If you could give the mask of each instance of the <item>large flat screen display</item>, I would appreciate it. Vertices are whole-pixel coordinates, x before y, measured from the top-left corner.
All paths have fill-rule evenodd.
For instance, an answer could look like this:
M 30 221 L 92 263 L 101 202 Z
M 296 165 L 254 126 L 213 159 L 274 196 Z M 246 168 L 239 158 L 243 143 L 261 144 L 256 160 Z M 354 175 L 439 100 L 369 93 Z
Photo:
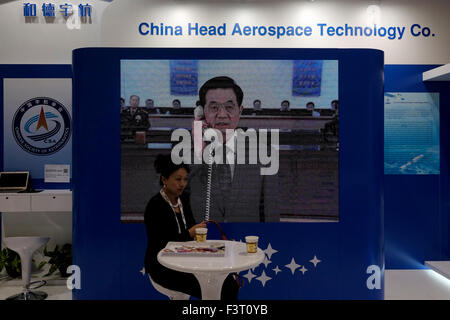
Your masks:
M 121 106 L 116 108 L 121 115 L 121 221 L 125 223 L 142 222 L 145 208 L 149 199 L 161 189 L 160 178 L 154 167 L 154 161 L 159 154 L 171 155 L 173 161 L 181 161 L 190 166 L 188 185 L 184 191 L 189 197 L 194 216 L 198 222 L 207 217 L 219 222 L 339 222 L 339 127 L 338 60 L 121 60 Z

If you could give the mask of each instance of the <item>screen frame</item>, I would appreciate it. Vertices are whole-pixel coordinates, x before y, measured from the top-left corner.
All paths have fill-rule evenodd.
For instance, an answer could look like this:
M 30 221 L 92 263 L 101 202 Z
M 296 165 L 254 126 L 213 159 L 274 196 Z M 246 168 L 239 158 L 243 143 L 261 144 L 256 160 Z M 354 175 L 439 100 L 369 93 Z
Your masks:
M 0 186 L 0 190 L 25 190 L 28 188 L 29 180 L 29 172 L 21 171 L 16 171 L 14 172 L 0 172 L 0 177 L 5 174 L 8 175 L 21 175 L 25 174 L 26 176 L 25 186 L 19 186 L 15 187 L 9 186 L 3 187 L 5 186 Z

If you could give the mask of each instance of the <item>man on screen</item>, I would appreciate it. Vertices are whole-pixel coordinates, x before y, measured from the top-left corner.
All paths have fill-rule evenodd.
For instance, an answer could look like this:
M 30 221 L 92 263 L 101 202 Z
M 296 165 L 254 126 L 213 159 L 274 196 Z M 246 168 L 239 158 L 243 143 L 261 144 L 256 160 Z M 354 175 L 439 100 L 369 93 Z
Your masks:
M 179 99 L 174 99 L 172 102 L 172 108 L 175 109 L 180 109 L 181 107 L 181 103 Z
M 306 105 L 306 109 L 310 112 L 311 116 L 315 117 L 319 117 L 320 115 L 320 111 L 319 113 L 316 109 L 315 111 L 315 104 L 312 102 L 308 102 Z
M 121 114 L 121 120 L 122 128 L 130 129 L 133 135 L 134 135 L 136 131 L 142 130 L 146 130 L 149 128 L 150 124 L 147 111 L 143 108 L 139 107 L 139 103 L 140 99 L 138 95 L 131 95 L 129 100 L 130 106 L 124 110 Z
M 262 111 L 261 106 L 261 101 L 258 99 L 257 99 L 253 101 L 253 107 L 252 114 L 255 115 L 261 114 Z
M 125 108 L 126 110 L 125 99 L 121 97 L 120 100 L 121 109 L 120 107 L 121 112 L 125 110 Z
M 281 103 L 280 107 L 280 111 L 282 112 L 286 112 L 290 111 L 290 102 L 287 100 L 283 100 Z
M 205 218 L 207 185 L 211 184 L 210 213 L 209 218 L 218 222 L 264 222 L 279 221 L 279 215 L 277 211 L 277 184 L 276 175 L 261 175 L 261 164 L 242 164 L 225 162 L 229 158 L 236 160 L 236 153 L 225 147 L 223 164 L 212 164 L 212 172 L 210 180 L 208 176 L 208 164 L 193 165 L 190 176 L 189 189 L 192 209 L 195 217 L 199 222 Z M 233 131 L 237 128 L 243 108 L 242 103 L 244 94 L 241 88 L 229 77 L 222 76 L 213 78 L 205 82 L 199 91 L 199 99 L 204 112 L 203 128 L 213 128 L 218 130 L 222 136 L 222 143 L 230 143 L 228 139 L 234 139 L 236 144 L 236 136 Z M 249 150 L 246 147 L 247 155 Z
M 178 99 L 174 99 L 172 102 L 172 108 L 168 110 L 168 114 L 183 114 L 184 111 L 182 110 L 181 105 L 181 101 Z
M 149 98 L 145 100 L 145 108 L 149 115 L 150 114 L 160 114 L 161 112 L 159 108 L 155 107 L 154 102 L 154 100 Z
M 129 101 L 129 107 L 134 111 L 136 111 L 139 106 L 140 101 L 140 97 L 136 95 L 131 95 Z

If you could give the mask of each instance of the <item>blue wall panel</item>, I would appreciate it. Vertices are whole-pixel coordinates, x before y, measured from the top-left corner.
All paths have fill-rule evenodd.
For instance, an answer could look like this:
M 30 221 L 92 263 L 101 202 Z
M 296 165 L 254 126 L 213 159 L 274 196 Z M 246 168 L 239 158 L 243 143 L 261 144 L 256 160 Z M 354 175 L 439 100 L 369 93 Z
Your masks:
M 439 175 L 416 176 L 396 175 L 395 176 L 385 175 L 385 239 L 386 269 L 419 269 L 424 268 L 424 260 L 436 260 L 440 259 L 439 216 Z
M 385 70 L 385 92 L 440 92 L 440 157 L 440 175 L 385 175 L 385 239 L 386 269 L 420 269 L 425 268 L 424 261 L 431 260 L 450 260 L 449 242 L 448 240 L 450 207 L 449 200 L 450 196 L 449 179 L 449 153 L 450 147 L 449 132 L 450 113 L 449 82 L 422 82 L 422 73 L 438 66 L 436 65 L 386 65 Z
M 268 223 L 264 224 L 236 223 L 223 224 L 230 238 L 241 239 L 248 233 L 261 235 L 260 247 L 265 250 L 269 244 L 278 251 L 271 258 L 271 264 L 258 266 L 254 272 L 259 278 L 263 271 L 271 278 L 264 286 L 255 277 L 240 290 L 240 299 L 383 299 L 384 287 L 378 290 L 369 290 L 366 285 L 367 278 L 366 267 L 377 264 L 384 271 L 382 189 L 383 173 L 383 52 L 376 50 L 223 49 L 136 49 L 92 48 L 75 50 L 73 56 L 74 88 L 73 97 L 73 166 L 74 212 L 73 225 L 74 263 L 80 266 L 82 271 L 82 289 L 74 291 L 74 299 L 133 299 L 164 298 L 151 287 L 146 277 L 141 274 L 146 243 L 144 225 L 120 224 L 120 118 L 119 114 L 120 82 L 120 59 L 286 59 L 290 60 L 309 59 L 339 59 L 340 139 L 340 221 L 336 223 Z M 297 269 L 293 275 L 286 266 L 293 258 L 298 265 L 304 265 L 308 270 L 304 275 Z M 315 267 L 310 261 L 315 255 L 322 261 Z M 283 271 L 276 274 L 273 270 L 277 265 Z M 365 134 L 355 134 L 363 130 Z

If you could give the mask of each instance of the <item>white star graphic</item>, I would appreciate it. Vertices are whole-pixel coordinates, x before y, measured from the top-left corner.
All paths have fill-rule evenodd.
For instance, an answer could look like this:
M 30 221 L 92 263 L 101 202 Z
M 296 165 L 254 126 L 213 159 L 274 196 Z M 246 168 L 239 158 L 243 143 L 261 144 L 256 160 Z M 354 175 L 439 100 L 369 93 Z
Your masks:
M 244 274 L 244 277 L 247 278 L 248 282 L 250 283 L 253 278 L 257 276 L 250 271 L 252 270 L 248 270 L 248 272 L 245 276 Z
M 268 246 L 264 251 L 266 254 L 269 260 L 270 259 L 271 259 L 272 254 L 277 253 L 275 252 L 279 252 L 278 251 L 272 248 L 270 242 Z
M 264 259 L 262 263 L 264 264 L 267 269 L 267 265 L 271 263 L 272 262 L 268 259 L 266 258 L 268 257 L 264 257 Z
M 294 274 L 295 270 L 299 267 L 301 266 L 297 264 L 296 264 L 294 259 L 293 257 L 290 263 L 291 264 L 284 265 L 288 268 L 291 269 L 292 274 Z
M 272 269 L 275 273 L 277 275 L 278 272 L 282 272 L 278 267 L 277 265 L 276 268 Z
M 266 275 L 264 269 L 260 277 L 256 278 L 256 279 L 262 283 L 263 287 L 264 287 L 266 282 L 271 279 L 273 279 L 267 276 Z
M 145 267 L 143 267 L 139 272 L 144 276 L 146 272 L 145 271 Z
M 316 256 L 315 254 L 314 257 L 314 258 L 309 261 L 314 264 L 314 267 L 316 267 L 319 262 L 321 262 L 321 260 L 319 260 Z
M 302 266 L 302 268 L 298 270 L 301 271 L 303 275 L 304 275 L 304 274 L 308 269 L 305 268 L 305 266 Z

